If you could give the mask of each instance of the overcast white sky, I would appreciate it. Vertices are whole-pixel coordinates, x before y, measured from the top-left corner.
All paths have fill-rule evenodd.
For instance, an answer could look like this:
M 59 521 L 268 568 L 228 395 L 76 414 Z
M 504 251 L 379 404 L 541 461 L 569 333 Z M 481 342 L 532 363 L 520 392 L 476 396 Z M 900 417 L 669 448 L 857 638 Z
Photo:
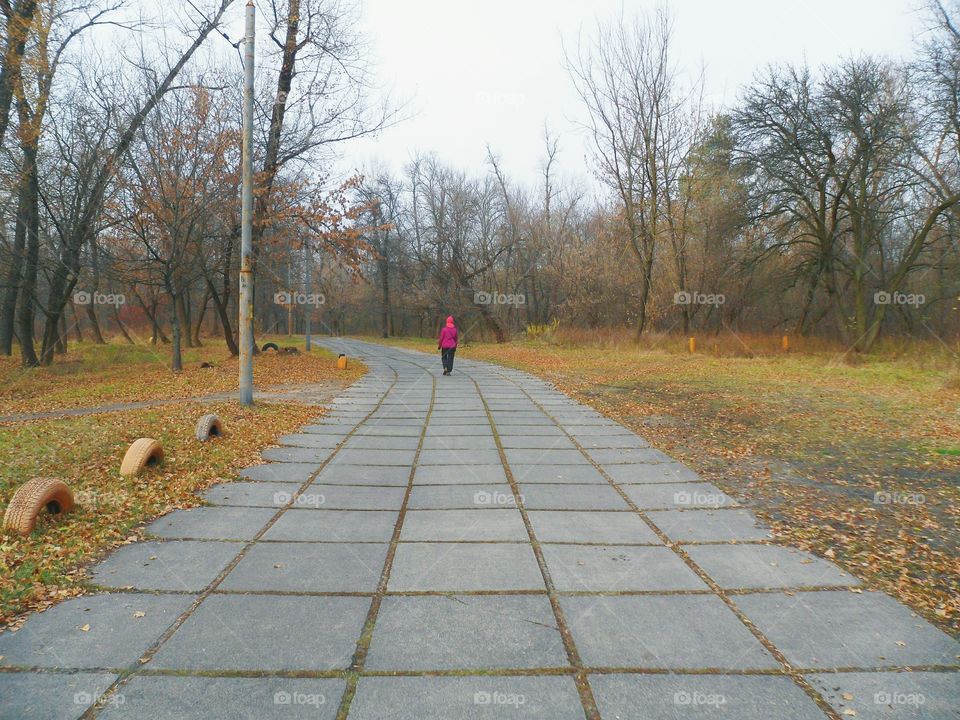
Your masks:
M 652 0 L 362 0 L 362 27 L 375 54 L 381 83 L 400 97 L 410 98 L 415 116 L 374 139 L 357 142 L 347 148 L 346 167 L 363 169 L 376 162 L 399 170 L 415 150 L 435 151 L 442 159 L 465 169 L 483 170 L 486 143 L 499 155 L 508 174 L 518 182 L 536 183 L 544 148 L 541 141 L 544 122 L 561 138 L 560 170 L 571 177 L 586 176 L 586 138 L 575 129 L 582 110 L 563 64 L 563 44 L 575 48 L 579 32 L 591 32 L 596 19 L 655 7 Z M 674 0 L 668 4 L 675 19 L 676 60 L 692 73 L 705 66 L 708 101 L 714 106 L 735 102 L 739 87 L 750 80 L 755 70 L 770 62 L 807 60 L 813 66 L 862 52 L 900 58 L 911 53 L 913 41 L 923 29 L 923 17 L 917 10 L 921 0 Z

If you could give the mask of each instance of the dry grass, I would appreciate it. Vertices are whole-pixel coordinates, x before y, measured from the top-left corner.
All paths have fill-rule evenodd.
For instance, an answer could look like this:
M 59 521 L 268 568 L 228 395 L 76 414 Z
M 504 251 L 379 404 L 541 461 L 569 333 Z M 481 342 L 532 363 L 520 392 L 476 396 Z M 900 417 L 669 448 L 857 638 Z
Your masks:
M 51 367 L 23 369 L 18 358 L 0 358 L 0 415 L 176 398 L 187 398 L 237 390 L 238 384 L 238 360 L 230 356 L 222 340 L 209 340 L 203 348 L 189 348 L 184 350 L 184 370 L 176 375 L 169 370 L 169 347 L 146 345 L 130 345 L 115 340 L 107 344 L 73 343 L 67 355 L 56 359 Z M 325 349 L 315 346 L 309 355 L 280 355 L 272 351 L 254 356 L 254 380 L 257 387 L 299 383 L 319 383 L 327 380 L 356 379 L 364 370 L 358 367 L 342 371 L 336 369 L 336 357 Z M 282 346 L 303 347 L 302 338 L 257 338 L 262 343 L 272 340 Z M 211 363 L 214 367 L 200 368 L 203 362 Z
M 26 538 L 7 534 L 0 537 L 0 625 L 18 621 L 26 610 L 40 609 L 84 591 L 85 565 L 118 545 L 138 540 L 142 524 L 176 507 L 192 507 L 202 503 L 196 492 L 214 483 L 234 480 L 240 468 L 259 462 L 259 450 L 323 413 L 322 408 L 297 404 L 262 404 L 246 409 L 231 401 L 177 404 L 61 419 L 0 424 L 0 508 L 4 508 L 18 487 L 33 477 L 53 477 L 67 482 L 80 502 L 69 515 L 43 516 L 33 534 Z M 148 346 L 106 345 L 73 345 L 69 356 L 52 367 L 26 370 L 6 360 L 0 366 L 1 414 L 195 396 L 234 389 L 237 384 L 237 366 L 220 343 L 187 353 L 188 367 L 181 375 L 173 375 Z M 333 354 L 319 349 L 309 355 L 259 355 L 254 364 L 258 386 L 303 383 L 343 386 L 365 373 L 362 363 L 352 363 L 348 371 L 337 371 Z M 119 476 L 119 464 L 130 442 L 143 435 L 161 440 L 165 450 L 164 463 L 135 480 Z M 196 420 L 207 411 L 218 414 L 224 424 L 224 435 L 208 443 L 198 443 L 193 436 Z M 212 358 L 218 367 L 201 370 L 195 365 Z

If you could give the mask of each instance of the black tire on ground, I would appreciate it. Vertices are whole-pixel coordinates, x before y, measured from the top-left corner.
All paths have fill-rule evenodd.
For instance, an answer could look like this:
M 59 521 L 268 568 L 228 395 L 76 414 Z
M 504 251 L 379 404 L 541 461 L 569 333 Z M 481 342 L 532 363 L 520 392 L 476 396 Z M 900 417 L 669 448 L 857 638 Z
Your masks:
M 35 478 L 22 485 L 13 496 L 4 514 L 4 529 L 23 535 L 28 535 L 34 530 L 39 513 L 45 508 L 53 514 L 69 512 L 74 506 L 73 494 L 63 481 L 51 478 Z
M 271 349 L 279 352 L 279 348 L 277 344 L 272 342 L 268 342 L 263 345 L 261 349 L 264 352 Z
M 222 423 L 216 414 L 206 414 L 200 418 L 196 427 L 195 435 L 198 441 L 205 442 L 213 437 L 218 437 L 223 434 Z

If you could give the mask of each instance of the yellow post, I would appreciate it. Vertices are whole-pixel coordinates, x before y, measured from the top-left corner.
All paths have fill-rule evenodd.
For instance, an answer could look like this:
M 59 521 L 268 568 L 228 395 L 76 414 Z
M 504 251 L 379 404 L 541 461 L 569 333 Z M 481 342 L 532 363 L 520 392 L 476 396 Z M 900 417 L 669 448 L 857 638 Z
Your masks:
M 789 339 L 787 335 L 783 335 L 782 338 L 782 351 L 784 352 L 788 352 L 789 350 Z
M 695 353 L 696 351 L 696 338 L 694 337 L 690 337 L 689 340 L 688 345 L 690 354 L 691 353 Z
M 347 359 L 344 353 L 338 356 L 337 365 L 338 369 L 343 370 L 347 368 Z

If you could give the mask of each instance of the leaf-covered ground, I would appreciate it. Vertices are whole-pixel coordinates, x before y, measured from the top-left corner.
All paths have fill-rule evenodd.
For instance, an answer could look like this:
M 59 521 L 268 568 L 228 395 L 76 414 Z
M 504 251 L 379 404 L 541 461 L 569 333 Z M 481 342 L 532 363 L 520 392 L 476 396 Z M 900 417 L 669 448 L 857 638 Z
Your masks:
M 658 448 L 680 459 L 726 491 L 751 503 L 783 542 L 803 547 L 833 560 L 871 585 L 890 593 L 951 633 L 960 633 L 960 528 L 960 392 L 953 369 L 905 359 L 872 358 L 853 366 L 828 353 L 744 358 L 617 347 L 563 347 L 540 342 L 518 342 L 502 344 L 471 344 L 458 351 L 458 357 L 497 362 L 538 374 L 575 398 L 628 425 Z M 390 342 L 433 352 L 435 341 L 406 340 Z
M 69 418 L 0 424 L 0 509 L 4 509 L 17 488 L 34 477 L 60 478 L 69 485 L 80 503 L 72 513 L 54 516 L 44 513 L 33 534 L 25 538 L 8 533 L 0 536 L 0 626 L 18 622 L 26 610 L 42 610 L 60 600 L 84 592 L 85 566 L 117 546 L 138 540 L 144 523 L 174 508 L 198 506 L 202 502 L 195 492 L 215 483 L 236 480 L 238 470 L 260 461 L 260 450 L 323 413 L 321 407 L 292 403 L 260 403 L 252 408 L 242 408 L 234 401 L 186 403 Z M 17 395 L 19 411 L 203 395 L 236 387 L 236 363 L 219 365 L 229 377 L 203 371 L 172 378 L 170 371 L 138 358 L 137 348 L 84 347 L 77 364 L 86 369 L 70 371 L 61 366 L 29 372 L 2 370 L 5 382 L 24 382 L 25 390 L 4 385 L 4 392 Z M 255 361 L 255 372 L 261 384 L 324 383 L 340 388 L 358 377 L 366 370 L 357 362 L 346 372 L 335 369 L 335 357 L 323 350 L 308 356 L 260 355 Z M 160 439 L 165 451 L 164 463 L 133 480 L 119 476 L 120 461 L 132 441 L 144 436 Z M 224 435 L 207 443 L 197 442 L 193 434 L 199 416 L 215 412 L 224 423 Z M 0 415 L 10 412 L 8 404 L 0 402 Z M 48 387 L 54 398 L 36 396 Z M 108 360 L 111 352 L 118 352 L 118 360 Z
M 204 347 L 183 349 L 184 370 L 176 375 L 170 371 L 169 346 L 143 344 L 131 345 L 116 341 L 103 345 L 88 343 L 72 343 L 66 356 L 58 356 L 50 367 L 23 369 L 18 357 L 0 357 L 0 416 L 13 414 L 175 398 L 185 398 L 236 390 L 238 383 L 238 360 L 230 356 L 224 343 L 218 340 L 207 340 Z M 329 379 L 354 379 L 358 376 L 352 367 L 345 372 L 336 369 L 334 356 L 328 350 L 315 346 L 310 354 L 284 355 L 271 350 L 257 355 L 254 362 L 254 380 L 257 387 L 299 383 L 319 383 Z M 303 348 L 303 338 L 267 337 L 257 339 L 262 344 L 271 340 L 281 346 Z M 214 366 L 202 369 L 204 361 Z

